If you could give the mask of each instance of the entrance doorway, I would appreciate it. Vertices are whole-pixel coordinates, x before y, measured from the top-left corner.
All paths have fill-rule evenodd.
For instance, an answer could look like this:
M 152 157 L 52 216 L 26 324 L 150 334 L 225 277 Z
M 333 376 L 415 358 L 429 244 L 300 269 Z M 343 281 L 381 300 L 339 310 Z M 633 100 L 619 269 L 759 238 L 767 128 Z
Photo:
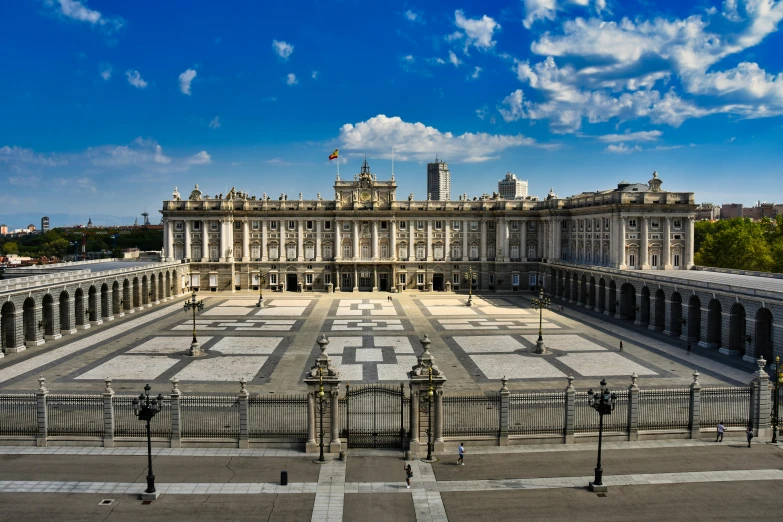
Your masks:
M 444 289 L 444 278 L 443 274 L 433 274 L 433 290 L 436 291 L 443 291 Z
M 358 286 L 360 291 L 372 291 L 372 273 L 368 271 L 363 271 L 359 273 L 359 284 Z
M 380 274 L 379 277 L 379 290 L 383 292 L 389 290 L 388 285 L 388 275 L 386 274 Z
M 343 273 L 342 275 L 341 284 L 341 290 L 344 291 L 351 291 L 353 287 L 351 274 L 347 273 Z
M 297 278 L 297 274 L 293 273 L 288 273 L 290 274 L 286 274 L 286 291 L 291 292 L 295 292 L 298 290 L 297 285 L 298 281 Z
M 345 425 L 343 435 L 351 448 L 399 448 L 403 447 L 405 428 L 408 427 L 409 399 L 404 396 L 404 388 L 392 385 L 371 384 L 355 386 L 346 385 L 346 396 L 343 403 L 345 410 Z

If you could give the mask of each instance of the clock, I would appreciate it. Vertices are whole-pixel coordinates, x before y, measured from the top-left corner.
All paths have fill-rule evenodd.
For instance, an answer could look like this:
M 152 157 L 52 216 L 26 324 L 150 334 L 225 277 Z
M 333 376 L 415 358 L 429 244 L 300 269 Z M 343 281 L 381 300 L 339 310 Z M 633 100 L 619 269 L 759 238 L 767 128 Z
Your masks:
M 361 191 L 360 196 L 361 201 L 365 202 L 370 200 L 371 199 L 371 195 L 369 191 L 365 190 L 363 191 Z

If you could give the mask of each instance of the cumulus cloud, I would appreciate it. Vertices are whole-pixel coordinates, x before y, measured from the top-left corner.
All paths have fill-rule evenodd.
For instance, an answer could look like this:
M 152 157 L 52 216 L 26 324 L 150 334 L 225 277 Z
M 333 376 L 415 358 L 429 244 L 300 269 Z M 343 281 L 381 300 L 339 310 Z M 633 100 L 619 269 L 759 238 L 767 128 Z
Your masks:
M 276 54 L 282 59 L 287 61 L 293 52 L 295 47 L 291 44 L 284 41 L 273 40 L 272 46 Z
M 202 165 L 211 163 L 211 158 L 209 154 L 205 151 L 201 151 L 196 154 L 190 157 L 188 161 L 192 165 Z
M 148 84 L 141 76 L 140 72 L 137 70 L 128 70 L 125 72 L 128 83 L 133 86 L 137 88 L 142 89 L 146 88 Z
M 455 25 L 463 32 L 467 39 L 466 45 L 471 45 L 484 51 L 491 48 L 497 43 L 493 40 L 494 32 L 501 29 L 501 26 L 491 17 L 484 15 L 480 18 L 476 19 L 465 18 L 463 10 L 455 10 Z
M 197 71 L 193 69 L 188 69 L 180 74 L 178 78 L 179 82 L 179 86 L 182 93 L 187 95 L 191 95 L 191 84 L 193 80 L 197 75 Z
M 449 51 L 449 62 L 455 66 L 456 67 L 457 67 L 462 63 L 453 51 Z
M 554 20 L 557 7 L 556 4 L 556 0 L 524 0 L 524 4 L 526 16 L 523 22 L 524 26 L 529 29 L 535 21 L 543 19 Z
M 642 150 L 640 146 L 637 145 L 632 147 L 628 147 L 625 143 L 621 143 L 618 145 L 609 145 L 604 149 L 606 152 L 620 154 L 628 154 L 632 152 L 637 152 Z
M 478 79 L 482 70 L 482 68 L 478 66 L 475 66 L 474 69 L 473 73 L 470 76 L 471 79 Z
M 496 158 L 503 150 L 523 146 L 536 146 L 535 140 L 521 135 L 496 135 L 485 133 L 465 133 L 458 135 L 448 132 L 444 132 L 419 122 L 413 123 L 404 121 L 399 117 L 388 117 L 381 114 L 362 122 L 342 125 L 339 135 L 340 148 L 347 151 L 355 151 L 377 157 L 390 157 L 393 146 L 396 159 L 422 161 L 431 160 L 436 153 L 452 162 L 483 162 Z
M 405 10 L 404 16 L 408 21 L 413 22 L 420 23 L 424 23 L 422 16 L 418 13 L 410 9 L 409 8 L 406 12 Z
M 103 79 L 107 81 L 111 78 L 112 72 L 112 67 L 110 64 L 106 63 L 102 63 L 100 69 L 100 75 Z
M 208 127 L 212 129 L 216 129 L 220 128 L 221 124 L 218 116 L 215 116 L 210 122 Z
M 295 74 L 293 73 L 289 73 L 286 77 L 286 84 L 290 86 L 292 86 L 298 84 L 298 80 Z
M 57 13 L 64 18 L 86 23 L 108 34 L 114 33 L 124 26 L 125 21 L 122 17 L 116 16 L 105 16 L 98 11 L 88 8 L 85 1 L 71 0 L 46 0 L 46 5 L 55 8 Z
M 45 155 L 34 152 L 32 149 L 6 145 L 0 148 L 0 163 L 11 165 L 17 165 L 21 164 L 43 166 L 54 166 L 66 163 L 66 161 L 53 154 L 49 155 Z
M 615 143 L 631 141 L 642 142 L 654 141 L 658 140 L 663 133 L 657 130 L 651 131 L 629 132 L 622 134 L 610 134 L 597 137 L 601 141 L 611 143 Z

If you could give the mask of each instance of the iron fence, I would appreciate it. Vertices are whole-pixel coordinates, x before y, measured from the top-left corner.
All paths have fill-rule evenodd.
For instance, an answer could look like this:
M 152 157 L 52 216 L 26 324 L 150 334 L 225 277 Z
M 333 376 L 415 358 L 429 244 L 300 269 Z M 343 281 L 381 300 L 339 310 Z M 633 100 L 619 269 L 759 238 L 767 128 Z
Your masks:
M 690 389 L 680 389 L 640 390 L 639 394 L 638 417 L 638 429 L 687 429 L 690 425 Z
M 509 396 L 509 409 L 508 422 L 509 434 L 556 434 L 560 435 L 564 433 L 565 418 L 566 396 L 565 392 L 554 392 L 552 393 L 527 393 L 513 394 Z
M 141 420 L 134 414 L 132 402 L 135 396 L 114 395 L 113 400 L 114 422 L 114 432 L 116 437 L 146 437 L 146 422 Z M 160 410 L 152 419 L 150 425 L 150 432 L 152 437 L 159 437 L 170 438 L 172 434 L 171 407 L 170 398 L 164 396 L 162 403 L 160 405 Z
M 240 433 L 239 399 L 235 396 L 182 396 L 180 400 L 181 422 L 181 437 L 186 438 L 205 438 L 209 437 L 226 438 L 238 438 Z
M 53 436 L 69 435 L 76 436 L 102 436 L 104 432 L 103 396 L 99 395 L 92 396 L 88 395 L 81 395 L 49 394 L 47 398 L 47 413 L 48 435 Z
M 742 387 L 702 388 L 700 400 L 700 424 L 702 428 L 717 424 L 722 421 L 726 427 L 746 427 L 750 421 L 750 409 L 752 388 L 748 386 Z
M 38 434 L 36 394 L 0 394 L 0 435 L 13 436 L 34 436 Z
M 587 392 L 575 392 L 574 417 L 574 427 L 575 433 L 581 433 L 598 432 L 600 419 L 598 413 L 589 405 Z M 626 433 L 629 431 L 628 420 L 628 393 L 626 389 L 621 391 L 615 392 L 617 397 L 615 410 L 610 414 L 604 416 L 604 432 L 617 432 Z
M 443 397 L 443 415 L 444 423 L 443 436 L 484 436 L 489 435 L 498 436 L 500 429 L 500 395 L 490 396 L 481 395 L 473 396 L 449 396 Z
M 307 436 L 307 395 L 295 395 L 287 396 L 274 396 L 250 397 L 248 401 L 248 430 L 250 438 L 290 438 L 306 440 Z

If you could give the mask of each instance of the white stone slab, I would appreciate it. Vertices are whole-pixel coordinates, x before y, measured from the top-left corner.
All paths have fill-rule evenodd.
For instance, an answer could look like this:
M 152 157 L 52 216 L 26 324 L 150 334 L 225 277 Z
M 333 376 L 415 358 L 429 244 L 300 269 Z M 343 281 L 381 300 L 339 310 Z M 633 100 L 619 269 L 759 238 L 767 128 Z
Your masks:
M 259 309 L 252 315 L 259 316 L 293 316 L 300 317 L 304 314 L 306 307 L 300 306 L 285 307 L 283 306 L 274 307 L 270 306 Z
M 416 357 L 404 356 L 397 356 L 397 364 L 379 364 L 376 366 L 378 374 L 378 381 L 394 381 L 399 382 L 408 380 L 408 373 L 413 365 L 417 364 L 417 360 Z
M 573 369 L 576 372 L 586 377 L 623 376 L 629 376 L 634 372 L 638 375 L 658 375 L 657 373 L 649 369 L 626 358 L 618 353 L 578 353 L 557 357 L 559 361 Z
M 267 355 L 273 353 L 284 337 L 224 337 L 208 350 L 211 352 L 219 352 L 223 354 L 244 355 Z
M 432 299 L 426 300 L 422 299 L 421 302 L 427 307 L 452 306 L 457 306 L 464 305 L 464 300 L 456 298 L 445 298 L 436 300 Z
M 545 345 L 550 348 L 570 352 L 599 351 L 606 351 L 606 348 L 592 342 L 577 335 L 550 335 L 544 337 Z M 537 340 L 537 335 L 528 335 L 523 337 L 531 343 L 535 344 Z
M 506 316 L 513 315 L 529 315 L 530 312 L 521 308 L 502 308 L 492 306 L 488 307 L 479 307 L 481 311 L 485 314 L 490 315 L 502 315 Z
M 373 341 L 374 347 L 393 347 L 396 354 L 411 354 L 415 353 L 409 339 L 404 336 L 376 336 Z
M 376 308 L 375 304 L 366 304 L 362 303 L 357 305 L 357 309 L 362 310 L 372 310 Z
M 396 311 L 393 307 L 388 307 L 390 308 L 384 308 L 380 310 L 371 310 L 370 313 L 371 316 L 396 316 L 398 315 Z
M 331 329 L 333 331 L 360 331 L 363 329 L 360 327 L 351 327 L 343 325 L 333 325 Z
M 329 337 L 330 344 L 327 347 L 327 353 L 331 355 L 334 354 L 342 354 L 344 350 L 344 347 L 362 347 L 362 337 Z
M 382 350 L 378 348 L 363 348 L 355 350 L 355 360 L 358 362 L 383 362 Z
M 348 306 L 352 304 L 361 304 L 363 301 L 360 299 L 340 299 L 339 302 L 338 306 L 342 307 L 343 306 Z
M 505 376 L 510 379 L 556 378 L 565 377 L 565 374 L 553 366 L 543 358 L 539 357 L 523 356 L 515 354 L 494 354 L 490 355 L 474 355 L 470 357 L 488 379 L 499 379 Z
M 493 335 L 489 336 L 456 336 L 452 339 L 467 353 L 494 353 L 511 352 L 522 349 L 527 351 L 527 347 L 515 339 L 508 335 Z
M 348 381 L 359 381 L 363 380 L 363 366 L 360 364 L 342 364 L 342 356 L 332 357 L 332 363 L 337 369 L 340 378 L 343 382 Z
M 258 300 L 246 299 L 230 299 L 218 305 L 225 307 L 255 307 Z
M 237 307 L 220 306 L 207 310 L 201 313 L 202 316 L 243 316 L 248 314 L 252 312 L 254 308 L 246 307 Z
M 444 306 L 438 307 L 428 308 L 429 312 L 434 316 L 476 316 L 477 312 L 470 307 L 464 306 Z
M 193 381 L 238 382 L 241 378 L 251 381 L 259 371 L 269 357 L 263 356 L 224 356 L 216 358 L 194 360 L 175 376 L 182 382 Z
M 197 327 L 197 332 L 206 331 L 223 331 L 227 329 L 224 327 L 199 326 L 198 326 Z M 174 331 L 192 331 L 192 325 L 177 325 L 170 330 Z
M 137 353 L 148 354 L 180 354 L 186 352 L 192 341 L 192 336 L 186 337 L 156 337 L 147 341 L 140 345 L 131 349 L 126 353 L 133 354 Z M 209 336 L 203 336 L 198 338 L 200 343 L 204 344 L 213 338 Z
M 362 316 L 364 311 L 360 310 L 353 310 L 346 308 L 339 307 L 335 313 L 335 315 L 340 316 Z
M 181 359 L 162 356 L 142 356 L 120 355 L 77 377 L 76 380 L 102 380 L 107 377 L 113 380 L 134 380 L 139 381 L 155 379 L 180 361 Z
M 312 299 L 281 299 L 277 298 L 269 301 L 264 301 L 265 305 L 277 306 L 290 307 L 296 306 L 297 307 L 307 307 L 312 301 Z

